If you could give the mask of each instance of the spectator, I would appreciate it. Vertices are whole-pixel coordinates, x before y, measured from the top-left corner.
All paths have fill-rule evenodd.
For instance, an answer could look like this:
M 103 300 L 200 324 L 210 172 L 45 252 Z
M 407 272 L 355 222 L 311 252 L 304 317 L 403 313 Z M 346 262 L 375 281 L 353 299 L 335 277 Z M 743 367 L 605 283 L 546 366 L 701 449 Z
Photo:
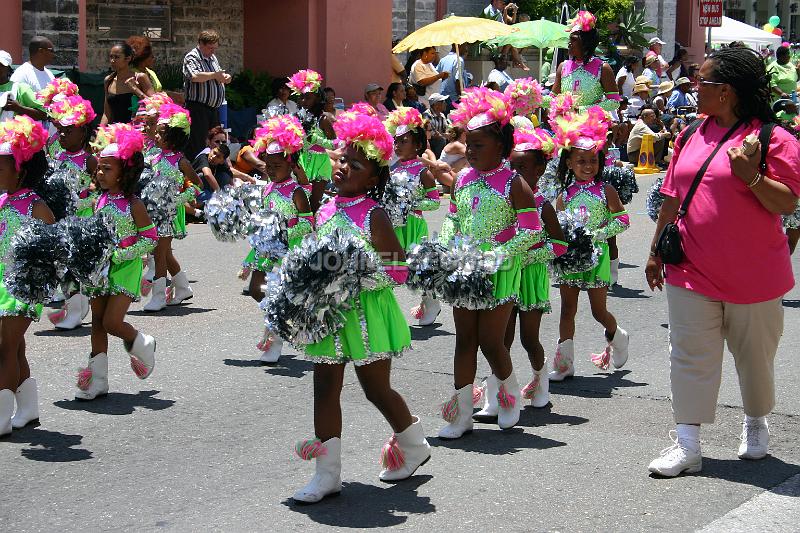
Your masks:
M 542 65 L 540 67 L 540 74 L 539 79 L 541 83 L 545 83 L 549 77 L 552 69 L 553 49 L 546 49 L 548 50 L 544 53 Z
M 54 79 L 54 74 L 45 67 L 53 62 L 55 55 L 53 43 L 48 39 L 44 37 L 37 36 L 32 39 L 29 44 L 29 60 L 18 67 L 11 76 L 10 80 L 13 82 L 21 82 L 27 84 L 35 93 L 41 90 Z
M 781 46 L 776 51 L 776 61 L 770 64 L 767 68 L 767 72 L 771 79 L 770 84 L 771 95 L 773 104 L 780 99 L 791 98 L 797 91 L 798 73 L 796 64 L 791 61 L 791 52 L 788 46 Z
M 419 101 L 415 86 L 411 83 L 407 83 L 405 87 L 406 96 L 402 104 L 407 107 L 412 107 L 416 109 L 421 113 L 427 112 L 427 107 Z
M 375 109 L 380 119 L 383 120 L 387 117 L 389 112 L 386 107 L 381 102 L 381 98 L 384 89 L 376 83 L 370 83 L 365 86 L 364 93 L 364 98 L 366 102 Z
M 163 88 L 161 83 L 157 75 L 152 69 L 154 65 L 155 61 L 150 40 L 144 36 L 136 35 L 128 38 L 126 42 L 132 48 L 134 55 L 131 63 L 131 67 L 134 72 L 146 74 L 153 92 L 162 92 Z
M 517 23 L 518 6 L 514 3 L 507 2 L 506 0 L 491 0 L 488 6 L 483 9 L 482 18 L 487 18 L 495 20 L 501 23 L 511 25 Z M 523 61 L 518 49 L 510 45 L 506 45 L 501 49 L 500 53 L 504 55 L 511 54 L 514 66 L 528 72 L 529 68 Z
M 458 46 L 453 43 L 450 53 L 440 60 L 437 67 L 437 72 L 446 72 L 450 75 L 442 81 L 440 93 L 449 97 L 448 103 L 451 105 L 458 101 L 464 88 L 468 86 L 471 75 L 466 72 L 464 57 L 469 51 L 469 44 Z M 458 47 L 458 54 L 455 52 Z
M 422 50 L 421 56 L 413 65 L 410 72 L 409 81 L 417 87 L 417 95 L 419 99 L 423 104 L 428 105 L 428 95 L 441 92 L 441 85 L 443 80 L 449 77 L 449 73 L 445 72 L 439 73 L 432 64 L 436 56 L 436 49 L 433 47 L 429 47 Z
M 637 56 L 626 56 L 623 62 L 623 67 L 616 73 L 616 82 L 620 96 L 624 96 L 629 98 L 633 96 L 633 89 L 635 85 L 635 80 L 641 68 L 641 59 Z
M 203 188 L 201 193 L 196 197 L 197 207 L 202 207 L 211 197 L 213 193 L 230 184 L 232 180 L 232 175 L 227 161 L 230 154 L 230 149 L 226 143 L 220 143 L 208 152 L 202 152 L 197 155 L 192 164 L 195 171 L 201 179 L 203 183 Z
M 407 76 L 407 73 L 405 68 L 398 58 L 396 54 L 392 53 L 391 56 L 392 71 L 391 76 L 391 83 L 403 83 Z M 392 48 L 396 47 L 400 40 L 394 40 L 392 43 Z
M 47 116 L 41 105 L 36 99 L 34 92 L 29 85 L 23 82 L 16 83 L 10 81 L 12 59 L 10 54 L 4 50 L 0 50 L 0 94 L 8 94 L 7 100 L 0 114 L 0 120 L 4 120 L 9 119 L 16 115 L 21 114 L 26 115 L 38 121 L 45 120 Z
M 219 46 L 219 34 L 213 30 L 203 30 L 198 37 L 198 45 L 186 54 L 183 61 L 184 90 L 186 102 L 186 107 L 190 113 L 192 123 L 189 141 L 184 154 L 191 160 L 203 147 L 207 131 L 220 123 L 219 109 L 225 101 L 225 84 L 230 83 L 232 77 L 222 69 L 216 57 L 215 53 Z
M 671 81 L 661 82 L 657 90 L 657 94 L 655 98 L 653 98 L 652 103 L 659 113 L 664 113 L 667 109 L 667 103 L 673 91 L 675 84 Z
M 500 91 L 500 87 L 497 82 L 494 81 L 490 81 L 485 84 L 486 89 L 487 88 L 496 91 Z
M 688 72 L 686 77 L 690 80 L 692 87 L 698 87 L 698 82 L 697 78 L 699 70 L 699 65 L 696 63 L 690 64 L 687 70 Z
M 686 62 L 688 59 L 688 50 L 679 47 L 678 51 L 668 65 L 667 70 L 667 76 L 669 80 L 674 81 L 681 77 L 686 77 L 688 72 Z
M 428 121 L 431 128 L 430 147 L 438 159 L 441 152 L 447 142 L 445 136 L 447 130 L 450 126 L 450 122 L 445 114 L 446 102 L 450 97 L 437 93 L 430 94 L 429 100 L 431 108 L 425 112 L 424 116 Z
M 404 101 L 406 97 L 406 91 L 404 85 L 398 82 L 390 84 L 387 91 L 387 96 L 384 102 L 385 108 L 390 112 L 395 110 L 399 107 L 404 107 Z
M 656 164 L 663 165 L 663 158 L 667 141 L 671 136 L 670 132 L 664 129 L 663 125 L 659 122 L 657 113 L 652 106 L 646 106 L 641 110 L 639 118 L 631 130 L 628 138 L 627 149 L 629 162 L 637 162 L 643 138 L 646 133 L 654 136 L 654 152 Z
M 489 74 L 487 78 L 487 83 L 493 82 L 497 84 L 499 91 L 503 92 L 508 85 L 513 79 L 506 71 L 508 64 L 506 57 L 501 54 L 492 57 L 495 67 Z
M 654 37 L 649 40 L 649 51 L 646 55 L 655 55 L 657 62 L 652 66 L 658 77 L 658 78 L 653 84 L 657 86 L 663 76 L 664 77 L 666 68 L 668 67 L 668 63 L 664 59 L 662 55 L 662 47 L 666 43 L 657 37 Z
M 667 103 L 667 108 L 671 110 L 675 110 L 680 107 L 697 107 L 697 102 L 695 96 L 691 93 L 692 86 L 691 82 L 687 77 L 677 78 L 676 85 L 677 90 L 672 93 Z
M 638 118 L 641 109 L 646 105 L 650 105 L 650 89 L 647 84 L 640 82 L 641 77 L 639 77 L 633 91 L 633 96 L 629 99 L 628 112 L 628 116 L 634 119 Z
M 643 61 L 645 67 L 643 71 L 642 76 L 646 77 L 649 81 L 649 85 L 651 92 L 651 96 L 655 96 L 655 92 L 660 84 L 660 77 L 657 73 L 656 69 L 658 61 L 658 57 L 651 52 L 648 52 Z
M 338 111 L 336 107 L 336 95 L 335 90 L 331 87 L 324 87 L 323 92 L 324 97 L 323 116 L 332 124 L 335 122 Z
M 455 126 L 450 126 L 446 132 L 446 139 L 448 142 L 443 148 L 438 160 L 448 165 L 448 170 L 454 180 L 457 174 L 468 165 L 466 157 L 466 130 Z
M 245 141 L 242 145 L 236 156 L 233 166 L 234 169 L 244 174 L 252 176 L 256 174 L 261 175 L 265 172 L 265 163 L 255 155 L 253 147 L 249 142 Z M 245 139 L 253 139 L 256 127 L 255 126 L 248 131 Z
M 289 80 L 285 77 L 275 78 L 272 83 L 272 91 L 274 98 L 268 102 L 265 114 L 269 117 L 289 114 L 294 115 L 298 112 L 298 107 L 296 103 L 290 99 L 291 92 L 287 84 Z
M 137 110 L 138 102 L 134 102 L 134 98 L 141 99 L 154 93 L 147 74 L 137 73 L 130 67 L 134 56 L 133 48 L 125 42 L 120 42 L 113 45 L 109 54 L 110 65 L 112 72 L 104 79 L 104 112 L 100 121 L 101 125 L 118 122 L 125 123 L 130 122 L 133 114 Z

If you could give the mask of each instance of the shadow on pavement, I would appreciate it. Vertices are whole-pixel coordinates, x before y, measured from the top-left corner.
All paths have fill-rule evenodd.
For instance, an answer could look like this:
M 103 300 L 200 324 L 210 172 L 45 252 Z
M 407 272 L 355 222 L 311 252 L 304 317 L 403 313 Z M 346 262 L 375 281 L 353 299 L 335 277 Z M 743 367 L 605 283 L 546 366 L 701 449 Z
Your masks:
M 440 329 L 443 324 L 436 322 L 429 326 L 414 326 L 410 327 L 412 340 L 419 341 L 428 340 L 435 337 L 448 336 L 454 336 L 453 332 L 442 329 Z
M 392 485 L 375 486 L 356 482 L 344 482 L 340 497 L 327 499 L 312 505 L 299 505 L 291 499 L 281 502 L 291 510 L 305 515 L 314 522 L 330 526 L 364 529 L 369 528 L 382 528 L 400 525 L 406 522 L 409 517 L 402 514 L 428 514 L 436 512 L 436 508 L 427 496 L 423 497 L 417 494 L 418 487 L 432 479 L 432 475 L 416 475 L 409 479 Z
M 54 402 L 55 406 L 68 410 L 89 412 L 97 414 L 118 415 L 125 415 L 132 414 L 138 407 L 155 411 L 170 408 L 175 404 L 175 400 L 160 399 L 153 397 L 161 391 L 150 390 L 152 391 L 142 391 L 137 394 L 121 393 L 113 392 L 104 397 L 100 397 L 92 401 L 62 400 Z
M 49 337 L 88 337 L 91 333 L 91 328 L 90 323 L 86 323 L 83 327 L 79 327 L 71 330 L 61 330 L 54 328 L 45 330 L 37 331 L 33 333 L 34 336 Z
M 780 459 L 770 455 L 764 459 L 755 461 L 741 460 L 737 458 L 729 459 L 703 458 L 703 470 L 696 476 L 724 480 L 736 483 L 754 486 L 766 490 L 772 489 L 790 477 L 800 472 L 800 466 L 795 464 L 787 463 Z
M 31 426 L 22 429 L 14 430 L 12 434 L 0 440 L 0 446 L 4 442 L 30 445 L 32 447 L 21 449 L 21 456 L 31 460 L 45 462 L 69 462 L 86 460 L 92 458 L 92 453 L 88 450 L 74 447 L 80 445 L 83 437 L 80 435 L 66 434 L 54 431 L 50 431 Z
M 233 359 L 227 358 L 223 360 L 223 363 L 228 366 L 244 368 L 264 368 L 266 374 L 280 376 L 301 378 L 307 374 L 313 371 L 314 363 L 296 355 L 289 355 L 283 354 L 277 363 L 263 363 L 258 358 L 250 359 Z
M 650 295 L 643 294 L 645 291 L 642 289 L 632 289 L 624 287 L 618 284 L 614 284 L 608 292 L 608 296 L 611 297 L 626 299 L 647 299 L 651 297 Z
M 551 393 L 562 395 L 590 398 L 610 398 L 613 391 L 620 388 L 641 387 L 648 386 L 649 383 L 631 381 L 624 378 L 632 371 L 628 370 L 618 370 L 611 373 L 600 373 L 590 376 L 575 376 L 562 382 L 550 382 L 550 387 Z
M 641 266 L 639 265 L 629 264 L 620 262 L 619 267 L 619 269 L 633 269 L 638 268 Z
M 126 314 L 135 316 L 176 317 L 202 313 L 206 313 L 216 311 L 216 308 L 209 308 L 191 307 L 191 301 L 174 306 L 169 306 L 162 310 L 154 313 L 141 310 L 134 311 L 130 311 Z
M 538 427 L 559 424 L 565 424 L 571 426 L 583 424 L 590 420 L 579 416 L 565 415 L 553 412 L 553 404 L 549 404 L 542 408 L 535 408 L 531 406 L 527 406 L 522 409 L 518 425 L 525 427 Z
M 537 449 L 542 450 L 557 447 L 566 446 L 566 443 L 525 432 L 520 426 L 506 430 L 500 430 L 496 424 L 487 423 L 493 429 L 482 429 L 477 426 L 484 423 L 476 422 L 476 427 L 473 432 L 459 439 L 453 440 L 441 439 L 437 437 L 427 438 L 432 447 L 440 447 L 492 455 L 508 455 L 520 452 L 524 450 Z

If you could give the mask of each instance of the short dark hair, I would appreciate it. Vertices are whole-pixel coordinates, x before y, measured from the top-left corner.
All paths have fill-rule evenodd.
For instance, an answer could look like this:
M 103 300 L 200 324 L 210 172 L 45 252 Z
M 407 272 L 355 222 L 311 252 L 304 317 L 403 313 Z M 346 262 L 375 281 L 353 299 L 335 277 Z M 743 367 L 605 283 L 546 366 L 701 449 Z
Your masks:
M 588 59 L 594 56 L 600 41 L 600 36 L 598 31 L 595 27 L 587 31 L 577 31 L 578 34 L 584 59 Z
M 640 62 L 641 62 L 641 57 L 634 55 L 630 55 L 632 56 L 626 56 L 623 62 L 623 66 L 627 68 L 632 66 Z
M 198 38 L 198 42 L 204 44 L 208 44 L 219 43 L 220 37 L 216 30 L 204 30 L 200 32 Z
M 273 79 L 271 86 L 273 96 L 276 96 L 280 89 L 287 85 L 289 79 L 285 77 L 279 77 Z
M 171 127 L 167 125 L 165 128 L 163 139 L 170 149 L 182 152 L 185 148 L 189 140 L 189 134 L 185 132 L 183 128 L 179 127 Z
M 37 189 L 41 183 L 48 170 L 48 162 L 44 150 L 35 153 L 31 159 L 21 164 L 19 176 L 20 178 L 20 186 L 33 189 Z
M 230 150 L 229 146 L 225 143 L 223 143 L 216 146 L 215 149 L 218 149 L 226 159 L 230 156 Z
M 781 46 L 775 51 L 776 59 L 778 59 L 789 58 L 791 55 L 789 47 L 785 46 Z
M 133 195 L 137 191 L 139 179 L 144 168 L 144 160 L 142 152 L 135 152 L 129 160 L 122 161 L 122 168 L 120 184 L 123 194 L 128 197 Z
M 218 125 L 213 127 L 208 131 L 207 138 L 208 141 L 212 140 L 215 136 L 226 133 L 222 126 Z

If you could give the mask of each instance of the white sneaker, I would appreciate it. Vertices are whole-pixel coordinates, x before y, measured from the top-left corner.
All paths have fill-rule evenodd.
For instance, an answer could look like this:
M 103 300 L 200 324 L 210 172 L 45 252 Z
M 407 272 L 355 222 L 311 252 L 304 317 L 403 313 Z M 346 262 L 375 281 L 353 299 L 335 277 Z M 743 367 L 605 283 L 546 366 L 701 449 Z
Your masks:
M 738 458 L 743 459 L 757 460 L 763 458 L 768 454 L 769 440 L 770 435 L 768 425 L 766 419 L 752 422 L 744 421 L 741 437 L 741 442 L 738 451 Z
M 683 473 L 696 473 L 701 471 L 702 467 L 702 458 L 699 449 L 696 451 L 682 445 L 678 440 L 675 431 L 671 431 L 669 435 L 674 444 L 660 452 L 660 457 L 652 461 L 648 468 L 650 472 L 666 477 L 675 477 Z

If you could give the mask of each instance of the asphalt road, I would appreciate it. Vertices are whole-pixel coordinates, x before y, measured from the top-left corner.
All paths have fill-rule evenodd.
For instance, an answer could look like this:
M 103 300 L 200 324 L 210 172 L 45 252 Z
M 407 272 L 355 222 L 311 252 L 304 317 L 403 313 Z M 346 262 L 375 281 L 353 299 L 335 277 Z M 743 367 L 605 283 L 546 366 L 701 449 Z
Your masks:
M 502 433 L 493 425 L 478 424 L 473 435 L 452 443 L 430 438 L 434 457 L 409 481 L 389 486 L 377 481 L 379 448 L 391 433 L 387 424 L 365 398 L 350 368 L 343 397 L 343 495 L 314 506 L 295 506 L 289 496 L 310 478 L 314 467 L 292 455 L 295 441 L 312 436 L 312 365 L 296 357 L 293 349 L 275 366 L 261 366 L 256 360 L 261 321 L 255 302 L 240 294 L 243 283 L 234 277 L 246 245 L 215 242 L 205 225 L 191 225 L 189 238 L 177 244 L 177 254 L 193 283 L 196 297 L 188 304 L 154 316 L 141 313 L 141 304 L 133 304 L 130 322 L 158 339 L 157 369 L 146 382 L 134 379 L 120 342 L 112 341 L 109 376 L 112 393 L 105 399 L 83 404 L 72 400 L 75 375 L 89 351 L 89 326 L 65 333 L 53 331 L 46 320 L 33 326 L 27 336 L 29 360 L 40 385 L 41 425 L 14 432 L 10 438 L 0 439 L 0 530 L 9 531 L 135 530 L 216 531 L 358 529 L 393 527 L 415 530 L 567 531 L 730 530 L 733 519 L 744 530 L 796 531 L 800 485 L 800 441 L 800 368 L 794 359 L 800 348 L 800 290 L 785 296 L 785 332 L 776 363 L 778 405 L 771 418 L 772 455 L 763 461 L 747 462 L 736 459 L 742 409 L 732 359 L 727 356 L 716 424 L 703 427 L 704 468 L 700 474 L 669 480 L 651 478 L 645 467 L 667 444 L 672 423 L 669 399 L 666 296 L 647 290 L 642 269 L 654 225 L 644 213 L 644 192 L 630 205 L 632 228 L 619 239 L 623 268 L 608 305 L 632 336 L 630 360 L 624 369 L 602 374 L 590 363 L 589 352 L 603 349 L 602 328 L 593 321 L 584 295 L 579 313 L 576 340 L 577 378 L 552 387 L 552 408 L 524 410 L 518 428 Z M 444 309 L 435 328 L 412 328 L 415 350 L 393 364 L 393 381 L 432 437 L 443 423 L 436 412 L 451 391 L 454 332 L 451 310 Z M 557 313 L 544 317 L 541 339 L 550 354 L 557 339 Z M 521 382 L 531 378 L 526 355 L 517 343 L 511 353 Z M 417 298 L 404 289 L 396 291 L 402 307 L 410 310 Z M 430 219 L 436 229 L 444 214 L 442 209 Z M 489 373 L 487 364 L 479 361 L 479 377 Z M 639 178 L 644 191 L 653 177 Z M 558 291 L 552 291 L 554 309 L 558 310 Z

